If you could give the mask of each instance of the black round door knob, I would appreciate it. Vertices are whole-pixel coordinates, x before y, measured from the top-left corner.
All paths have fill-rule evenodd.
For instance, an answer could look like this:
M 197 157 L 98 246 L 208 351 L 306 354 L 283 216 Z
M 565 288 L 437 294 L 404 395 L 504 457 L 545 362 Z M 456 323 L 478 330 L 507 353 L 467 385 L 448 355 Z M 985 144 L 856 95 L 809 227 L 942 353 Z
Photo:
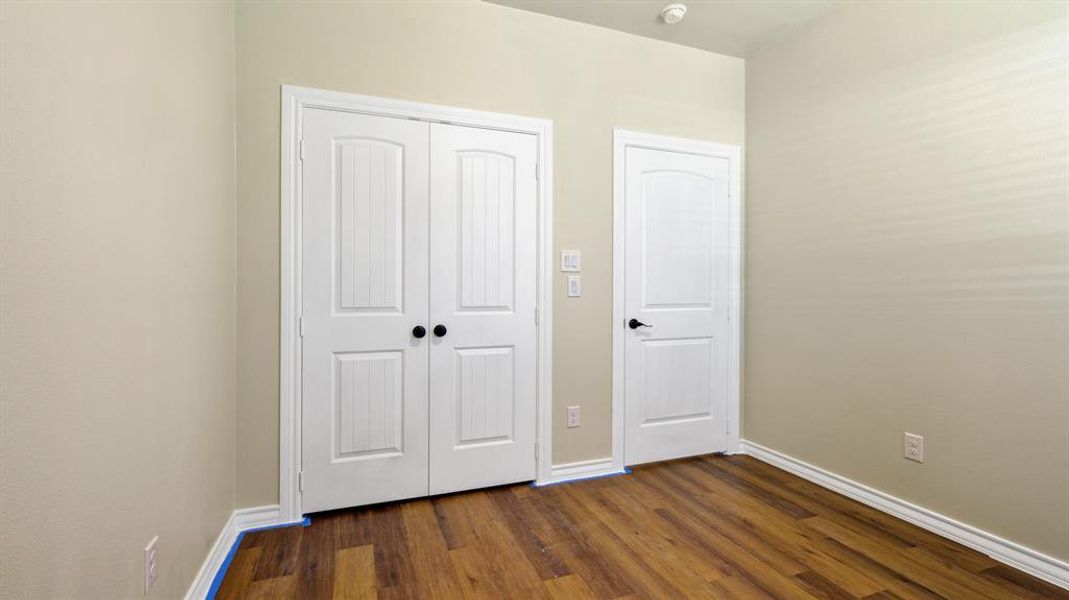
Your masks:
M 633 318 L 629 320 L 628 325 L 630 329 L 636 329 L 640 327 L 651 327 L 653 326 L 644 323 L 636 319 Z
M 433 332 L 436 337 L 444 337 L 447 333 L 447 329 L 443 324 L 438 324 L 433 328 Z
M 412 330 L 412 334 L 415 338 L 419 339 L 424 338 L 427 332 L 425 327 L 420 325 L 416 325 Z

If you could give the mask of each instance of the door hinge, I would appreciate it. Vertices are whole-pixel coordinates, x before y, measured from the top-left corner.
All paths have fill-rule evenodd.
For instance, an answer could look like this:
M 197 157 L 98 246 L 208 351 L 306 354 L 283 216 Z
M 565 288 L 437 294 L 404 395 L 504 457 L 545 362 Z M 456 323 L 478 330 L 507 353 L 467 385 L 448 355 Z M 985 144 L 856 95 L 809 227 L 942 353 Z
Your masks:
M 299 140 L 299 159 L 303 161 L 305 158 L 305 144 L 303 138 Z
M 536 161 L 535 166 L 535 171 L 536 181 L 540 181 L 540 163 Z
M 298 490 L 303 493 L 304 489 L 304 486 L 303 471 L 298 472 Z
M 298 324 L 299 336 L 304 338 L 305 332 L 303 316 L 299 316 L 298 319 Z
M 732 317 L 732 310 L 731 306 L 728 306 L 727 309 L 727 320 L 729 320 L 730 321 Z
M 537 443 L 535 443 L 534 446 L 534 452 L 536 463 L 538 462 L 539 458 L 539 447 Z
M 534 321 L 536 325 L 539 325 L 539 312 L 538 307 L 534 307 Z

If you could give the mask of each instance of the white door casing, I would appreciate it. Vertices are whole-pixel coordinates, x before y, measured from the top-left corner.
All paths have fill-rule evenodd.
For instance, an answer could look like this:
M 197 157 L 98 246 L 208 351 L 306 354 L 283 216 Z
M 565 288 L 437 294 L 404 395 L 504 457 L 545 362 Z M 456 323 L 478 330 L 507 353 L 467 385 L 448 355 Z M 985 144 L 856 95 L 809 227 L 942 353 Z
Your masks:
M 306 109 L 304 117 L 303 240 L 303 445 L 304 511 L 313 511 L 427 494 L 427 439 L 428 339 L 414 339 L 411 329 L 428 323 L 428 123 L 318 109 Z
M 714 151 L 696 152 L 693 143 L 674 148 L 669 144 L 622 143 L 617 142 L 617 192 L 617 243 L 623 242 L 617 253 L 616 353 L 613 394 L 623 398 L 613 409 L 622 410 L 623 460 L 627 465 L 729 450 L 729 399 L 736 391 L 732 370 L 737 368 L 737 342 L 729 318 L 738 295 L 733 260 L 733 156 Z M 647 326 L 629 327 L 632 318 Z
M 430 364 L 430 493 L 435 494 L 535 479 L 536 395 L 537 175 L 537 140 L 534 135 L 441 124 L 431 124 L 431 203 L 430 316 L 432 327 L 443 326 L 447 332 L 442 338 L 432 333 Z

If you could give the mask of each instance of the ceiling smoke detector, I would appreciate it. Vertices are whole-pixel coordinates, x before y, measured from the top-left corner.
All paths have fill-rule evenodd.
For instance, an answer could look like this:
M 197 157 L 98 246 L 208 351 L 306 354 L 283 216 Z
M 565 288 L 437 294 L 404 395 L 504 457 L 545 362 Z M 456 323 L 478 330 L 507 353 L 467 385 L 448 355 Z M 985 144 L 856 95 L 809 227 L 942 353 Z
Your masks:
M 661 12 L 661 16 L 665 23 L 672 25 L 682 21 L 686 13 L 687 9 L 686 5 L 679 3 L 673 3 L 664 7 Z

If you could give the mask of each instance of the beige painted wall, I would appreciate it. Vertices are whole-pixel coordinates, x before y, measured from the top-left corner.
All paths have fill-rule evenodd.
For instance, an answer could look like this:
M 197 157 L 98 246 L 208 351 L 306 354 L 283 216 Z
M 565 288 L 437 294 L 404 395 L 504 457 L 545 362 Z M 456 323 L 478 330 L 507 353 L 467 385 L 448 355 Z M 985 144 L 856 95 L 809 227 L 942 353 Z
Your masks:
M 1062 559 L 1069 559 L 1069 134 L 1069 24 L 1066 3 L 859 3 L 848 5 L 755 56 L 747 65 L 747 275 L 745 437 Z M 921 465 L 902 459 L 902 431 L 926 435 L 927 462 Z
M 341 3 L 304 5 L 247 2 L 238 6 L 238 226 L 238 388 L 239 392 L 238 505 L 247 506 L 277 501 L 279 202 L 279 86 L 284 83 L 547 118 L 555 123 L 555 246 L 583 251 L 583 299 L 564 298 L 560 273 L 555 274 L 554 461 L 559 463 L 610 455 L 611 338 L 611 143 L 613 126 L 740 145 L 744 134 L 744 61 L 532 13 L 476 2 Z M 584 427 L 565 430 L 564 406 L 582 404 Z
M 86 4 L 1 2 L 0 11 L 0 351 L 0 598 L 142 598 L 142 549 L 153 535 L 160 535 L 160 574 L 150 598 L 179 598 L 185 592 L 234 506 L 235 318 L 234 14 L 232 5 L 218 3 Z

